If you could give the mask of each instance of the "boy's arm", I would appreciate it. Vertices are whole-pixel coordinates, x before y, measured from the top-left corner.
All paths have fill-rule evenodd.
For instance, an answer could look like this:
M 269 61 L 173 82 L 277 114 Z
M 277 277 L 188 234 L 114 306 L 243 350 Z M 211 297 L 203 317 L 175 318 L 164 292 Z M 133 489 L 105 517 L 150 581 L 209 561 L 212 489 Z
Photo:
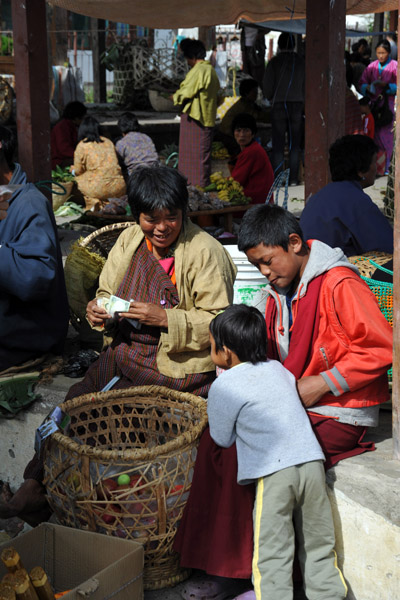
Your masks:
M 220 380 L 216 380 L 211 387 L 209 392 L 207 406 L 209 422 L 210 434 L 215 443 L 226 448 L 230 447 L 236 440 L 236 423 L 238 412 L 234 407 L 233 398 L 228 398 L 229 394 L 224 390 Z
M 307 406 L 311 406 L 323 396 L 325 391 L 329 391 L 336 396 L 340 396 L 344 393 L 353 390 L 361 389 L 385 373 L 392 363 L 392 328 L 379 309 L 378 303 L 366 284 L 360 280 L 352 279 L 346 279 L 335 287 L 333 295 L 333 303 L 335 307 L 337 323 L 343 332 L 341 343 L 348 348 L 342 358 L 315 377 L 306 377 L 299 380 L 298 384 L 300 396 Z M 326 383 L 322 386 L 321 379 Z

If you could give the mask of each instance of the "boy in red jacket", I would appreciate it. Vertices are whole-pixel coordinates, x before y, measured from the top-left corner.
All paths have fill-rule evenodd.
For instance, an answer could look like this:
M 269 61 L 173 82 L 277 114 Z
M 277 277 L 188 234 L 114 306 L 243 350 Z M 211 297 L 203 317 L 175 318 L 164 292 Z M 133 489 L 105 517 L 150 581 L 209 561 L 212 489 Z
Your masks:
M 298 221 L 292 214 L 277 206 L 260 205 L 250 209 L 243 218 L 238 237 L 238 246 L 266 278 L 266 285 L 254 300 L 254 304 L 266 317 L 268 340 L 268 357 L 279 360 L 296 378 L 299 395 L 308 413 L 313 429 L 326 457 L 326 469 L 341 460 L 374 449 L 374 443 L 362 441 L 367 428 L 378 424 L 379 405 L 388 399 L 387 371 L 392 361 L 392 329 L 381 312 L 375 297 L 339 248 L 334 249 L 317 240 L 305 242 Z M 220 449 L 212 440 L 207 429 L 200 442 L 190 495 L 174 544 L 175 549 L 181 553 L 181 566 L 201 569 L 210 574 L 231 578 L 250 578 L 253 539 L 252 514 L 255 490 L 250 486 L 239 486 L 236 482 L 236 447 Z M 213 586 L 224 587 L 225 583 L 218 582 Z
M 308 412 L 316 434 L 327 456 L 327 468 L 348 455 L 360 453 L 365 450 L 361 441 L 368 426 L 376 426 L 378 422 L 379 404 L 388 399 L 388 386 L 386 373 L 392 361 L 392 328 L 381 313 L 375 297 L 339 248 L 334 249 L 316 240 L 305 242 L 298 222 L 292 214 L 279 207 L 261 206 L 250 210 L 243 219 L 239 235 L 238 246 L 267 279 L 268 283 L 257 301 L 257 307 L 265 312 L 271 358 L 278 358 L 296 377 L 300 396 Z

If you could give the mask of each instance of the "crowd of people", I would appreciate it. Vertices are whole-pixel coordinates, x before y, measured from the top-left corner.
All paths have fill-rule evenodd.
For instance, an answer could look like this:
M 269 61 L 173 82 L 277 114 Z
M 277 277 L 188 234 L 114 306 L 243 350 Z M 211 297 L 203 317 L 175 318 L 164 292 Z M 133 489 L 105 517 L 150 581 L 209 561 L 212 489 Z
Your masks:
M 201 42 L 183 39 L 179 45 L 191 69 L 172 99 L 181 109 L 178 170 L 160 165 L 153 141 L 140 131 L 136 116 L 125 112 L 118 121 L 122 137 L 115 145 L 100 133 L 99 122 L 77 103 L 67 108 L 54 134 L 53 164 L 71 167 L 88 209 L 101 207 L 110 197 L 126 195 L 136 224 L 124 230 L 111 250 L 100 275 L 97 292 L 86 307 L 89 326 L 103 332 L 106 345 L 81 382 L 72 386 L 66 398 L 99 391 L 117 375 L 114 389 L 154 384 L 207 397 L 209 423 L 200 440 L 190 493 L 174 543 L 183 567 L 200 570 L 205 577 L 188 583 L 183 593 L 185 600 L 211 600 L 235 595 L 238 579 L 253 580 L 244 598 L 293 600 L 293 560 L 297 555 L 306 594 L 311 598 L 345 599 L 347 588 L 336 559 L 333 520 L 325 485 L 325 471 L 343 459 L 374 450 L 374 443 L 363 439 L 369 427 L 378 426 L 380 405 L 388 399 L 387 371 L 392 361 L 392 331 L 372 293 L 347 257 L 372 250 L 393 253 L 393 229 L 363 190 L 375 181 L 378 152 L 389 138 L 377 122 L 375 135 L 346 135 L 331 146 L 329 164 L 333 181 L 309 199 L 300 220 L 284 208 L 264 203 L 277 171 L 282 168 L 286 126 L 291 132 L 291 183 L 297 183 L 301 138 L 304 66 L 288 35 L 280 37 L 280 54 L 264 73 L 264 92 L 272 102 L 273 162 L 256 139 L 259 110 L 255 103 L 259 84 L 251 80 L 241 87 L 240 110 L 231 111 L 229 128 L 220 131 L 231 138 L 232 173 L 256 204 L 245 213 L 239 228 L 238 247 L 265 278 L 265 285 L 255 296 L 252 307 L 232 304 L 236 267 L 224 246 L 188 219 L 188 184 L 204 186 L 208 180 L 219 83 Z M 21 185 L 0 199 L 0 313 L 3 325 L 0 334 L 0 372 L 48 352 L 61 353 L 68 325 L 68 308 L 57 229 L 50 205 L 15 162 L 15 141 L 9 129 L 0 126 L 0 183 Z M 33 525 L 49 517 L 41 456 L 35 455 L 25 469 L 23 485 L 11 496 L 0 501 L 0 518 L 20 516 Z M 396 91 L 387 45 L 382 42 L 377 49 L 378 60 L 366 67 L 359 80 L 371 98 L 387 95 L 389 105 Z M 112 317 L 103 306 L 112 295 L 127 301 L 129 308 Z M 292 96 L 285 97 L 279 86 L 288 79 L 296 83 Z

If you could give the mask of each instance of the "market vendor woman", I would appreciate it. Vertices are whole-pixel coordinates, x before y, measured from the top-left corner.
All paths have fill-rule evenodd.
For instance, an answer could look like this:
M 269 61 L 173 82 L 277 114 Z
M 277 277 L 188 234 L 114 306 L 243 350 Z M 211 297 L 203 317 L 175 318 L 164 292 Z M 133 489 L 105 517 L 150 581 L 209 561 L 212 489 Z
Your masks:
M 129 310 L 111 323 L 112 343 L 89 369 L 84 379 L 71 388 L 67 397 L 72 398 L 85 393 L 100 391 L 114 376 L 121 377 L 113 389 L 152 384 L 205 396 L 215 376 L 215 369 L 210 357 L 209 324 L 214 315 L 228 306 L 233 300 L 233 286 L 236 270 L 227 252 L 217 241 L 186 218 L 188 195 L 185 179 L 176 171 L 167 167 L 139 167 L 128 182 L 128 196 L 132 212 L 138 224 L 128 228 L 120 235 L 107 260 L 101 274 L 96 298 L 87 305 L 87 317 L 94 327 L 111 324 L 106 310 L 98 305 L 98 298 L 115 295 L 131 302 Z M 23 516 L 41 509 L 45 503 L 45 489 L 41 482 L 43 475 L 42 465 L 35 457 L 24 471 L 24 483 L 9 502 L 0 503 L 0 517 Z
M 206 51 L 202 41 L 185 39 L 179 44 L 190 69 L 186 77 L 173 96 L 174 104 L 180 106 L 182 110 L 181 117 L 179 143 L 179 161 L 178 168 L 181 173 L 187 177 L 189 184 L 204 187 L 208 186 L 211 172 L 211 158 L 213 134 L 213 129 L 215 125 L 217 106 L 217 96 L 219 88 L 219 82 L 217 74 L 209 62 L 205 61 Z

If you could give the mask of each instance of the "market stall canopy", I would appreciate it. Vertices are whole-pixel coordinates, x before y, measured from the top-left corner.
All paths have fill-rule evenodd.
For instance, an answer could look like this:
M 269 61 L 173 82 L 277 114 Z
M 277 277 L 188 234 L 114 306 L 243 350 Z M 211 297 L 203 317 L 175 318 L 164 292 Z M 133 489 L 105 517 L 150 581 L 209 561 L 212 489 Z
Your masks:
M 96 18 L 155 28 L 169 28 L 218 25 L 223 24 L 235 23 L 241 18 L 254 22 L 260 22 L 275 19 L 305 18 L 306 14 L 306 0 L 298 0 L 292 3 L 285 0 L 204 0 L 197 2 L 190 0 L 55 0 L 49 0 L 50 4 L 64 8 L 77 13 Z M 347 0 L 347 14 L 366 14 L 394 10 L 398 10 L 398 0 Z
M 306 19 L 276 20 L 269 20 L 269 21 L 253 23 L 243 19 L 240 21 L 239 25 L 244 25 L 254 27 L 265 30 L 266 32 L 275 31 L 287 32 L 293 34 L 306 35 Z M 395 34 L 395 31 L 368 31 L 362 30 L 346 29 L 346 37 L 351 38 L 361 37 L 382 36 L 386 35 L 389 33 Z

